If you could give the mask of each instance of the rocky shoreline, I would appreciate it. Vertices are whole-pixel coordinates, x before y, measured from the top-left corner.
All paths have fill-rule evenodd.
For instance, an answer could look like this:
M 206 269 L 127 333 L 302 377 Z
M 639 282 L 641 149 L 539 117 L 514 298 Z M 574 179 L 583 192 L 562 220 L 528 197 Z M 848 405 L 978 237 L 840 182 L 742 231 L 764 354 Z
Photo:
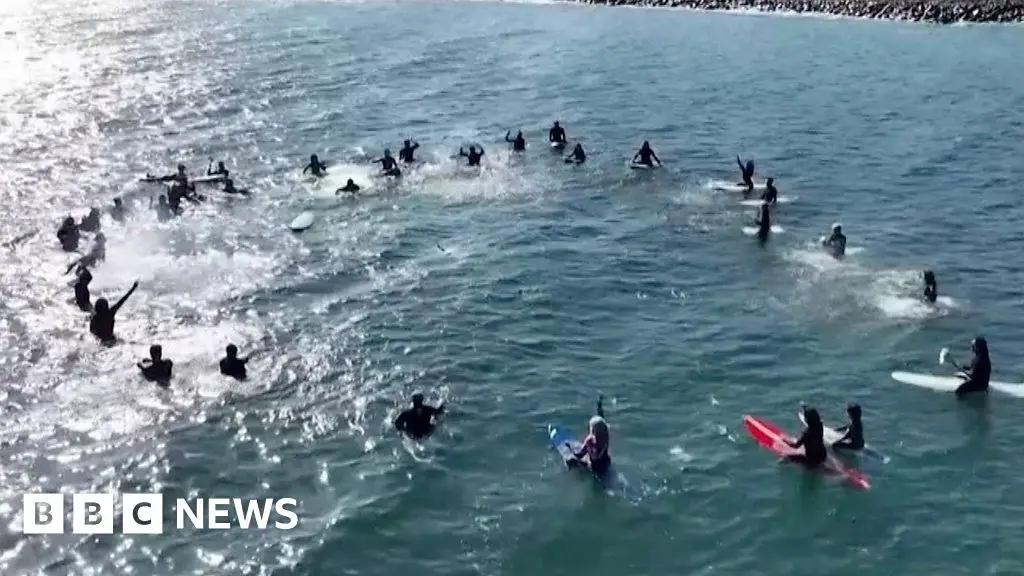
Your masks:
M 767 12 L 777 12 L 816 13 L 850 17 L 926 22 L 942 24 L 951 24 L 960 22 L 981 23 L 1005 23 L 1024 22 L 1024 0 L 569 0 L 575 2 L 598 5 L 623 6 L 670 7 L 702 10 L 726 11 L 731 10 L 755 10 Z

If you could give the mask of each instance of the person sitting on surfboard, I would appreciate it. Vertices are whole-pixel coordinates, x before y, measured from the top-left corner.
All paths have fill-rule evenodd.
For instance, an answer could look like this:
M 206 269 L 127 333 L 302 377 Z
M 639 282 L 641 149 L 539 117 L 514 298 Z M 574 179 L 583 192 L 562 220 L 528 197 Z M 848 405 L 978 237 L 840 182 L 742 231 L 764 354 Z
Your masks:
M 844 436 L 832 444 L 832 448 L 855 450 L 862 450 L 865 445 L 861 415 L 861 407 L 856 404 L 852 404 L 847 407 L 847 413 L 850 418 L 850 424 L 837 428 L 837 432 L 843 432 Z
M 401 412 L 394 422 L 395 427 L 409 436 L 416 439 L 422 438 L 430 434 L 435 427 L 434 418 L 441 415 L 444 411 L 444 403 L 436 407 L 425 404 L 423 394 L 415 393 L 412 397 L 412 407 Z
M 467 165 L 471 167 L 480 166 L 481 159 L 485 152 L 482 146 L 477 150 L 476 146 L 470 145 L 468 153 L 464 151 L 462 147 L 460 147 L 458 155 L 467 158 Z
M 774 178 L 768 178 L 766 182 L 766 187 L 765 191 L 762 195 L 762 200 L 774 207 L 777 203 L 778 199 L 778 192 L 774 185 Z
M 660 167 L 661 163 L 660 160 L 651 148 L 649 142 L 645 140 L 637 153 L 633 157 L 632 162 L 636 164 L 644 165 L 649 167 L 653 167 L 652 159 L 657 162 Z
M 971 343 L 971 348 L 973 355 L 970 365 L 965 367 L 952 364 L 962 371 L 965 381 L 955 391 L 958 396 L 973 392 L 982 392 L 987 391 L 991 374 L 991 366 L 987 342 L 984 337 L 978 336 Z
M 304 175 L 308 170 L 315 177 L 319 178 L 325 176 L 327 166 L 319 161 L 317 154 L 313 154 L 310 158 L 310 163 L 305 167 L 303 169 L 302 174 Z
M 399 153 L 399 159 L 405 163 L 411 163 L 415 162 L 414 153 L 420 146 L 419 144 L 407 139 L 408 140 L 404 140 L 403 147 Z
M 923 274 L 925 286 L 924 291 L 924 298 L 927 302 L 935 304 L 937 298 L 937 283 L 933 271 L 929 270 L 925 270 Z
M 832 232 L 830 236 L 822 242 L 823 247 L 830 251 L 833 257 L 840 258 L 845 255 L 846 242 L 846 238 L 842 231 L 841 224 L 835 222 L 832 226 Z
M 558 121 L 555 121 L 549 131 L 549 142 L 561 144 L 563 145 L 567 143 L 567 140 L 565 132 Z
M 827 453 L 823 438 L 824 432 L 824 427 L 819 414 L 816 409 L 810 408 L 804 411 L 807 426 L 801 436 L 796 442 L 785 441 L 789 446 L 795 449 L 803 447 L 805 453 L 790 455 L 789 459 L 802 464 L 808 468 L 816 468 L 822 465 L 827 459 Z
M 396 161 L 392 155 L 390 149 L 385 149 L 383 157 L 374 161 L 374 163 L 380 163 L 382 168 L 382 174 L 386 176 L 399 177 L 401 173 Z
M 229 344 L 226 348 L 226 356 L 219 361 L 220 374 L 240 380 L 246 380 L 247 376 L 247 372 L 246 365 L 251 357 L 238 357 L 238 348 L 233 344 Z
M 72 252 L 78 249 L 81 236 L 80 231 L 77 224 L 72 216 L 66 217 L 56 234 L 62 248 L 66 252 Z
M 210 176 L 220 176 L 224 179 L 228 179 L 230 177 L 230 173 L 223 161 L 219 162 L 216 170 L 212 169 L 213 160 L 214 159 L 210 158 L 210 165 L 208 166 L 207 175 Z
M 359 192 L 360 188 L 350 177 L 344 187 L 340 188 L 336 191 L 336 195 L 343 192 L 350 193 L 354 193 Z
M 163 387 L 168 387 L 172 377 L 173 363 L 170 359 L 164 359 L 162 356 L 162 346 L 153 344 L 150 348 L 150 357 L 136 364 L 145 379 L 150 382 L 153 382 Z
M 586 154 L 581 144 L 577 143 L 569 156 L 565 158 L 565 163 L 572 163 L 581 164 L 585 162 L 586 158 Z
M 565 444 L 573 453 L 577 461 L 588 466 L 592 472 L 598 475 L 604 475 L 609 469 L 612 461 L 609 454 L 610 440 L 610 435 L 603 411 L 603 396 L 598 398 L 596 413 L 588 422 L 589 432 L 582 442 L 581 450 L 577 452 L 572 449 L 571 445 Z
M 742 174 L 742 184 L 746 186 L 749 193 L 754 190 L 754 186 L 752 178 L 753 178 L 755 170 L 755 165 L 752 160 L 748 160 L 745 165 L 738 155 L 736 159 Z
M 760 216 L 759 220 L 755 220 L 755 223 L 758 227 L 757 237 L 763 241 L 767 239 L 771 228 L 771 220 L 770 205 L 766 202 L 762 202 L 760 210 Z
M 518 131 L 514 139 L 510 137 L 512 132 L 508 131 L 505 137 L 506 142 L 512 143 L 513 151 L 517 152 L 521 152 L 525 151 L 526 146 L 526 142 L 522 132 Z

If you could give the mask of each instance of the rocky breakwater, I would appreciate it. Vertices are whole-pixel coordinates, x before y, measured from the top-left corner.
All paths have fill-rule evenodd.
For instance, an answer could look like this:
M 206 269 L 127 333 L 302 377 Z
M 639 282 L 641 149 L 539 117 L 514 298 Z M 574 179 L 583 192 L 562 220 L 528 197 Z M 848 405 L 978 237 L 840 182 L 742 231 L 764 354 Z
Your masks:
M 817 13 L 853 17 L 928 22 L 944 24 L 963 22 L 1007 23 L 1024 21 L 1024 0 L 571 0 L 595 5 L 669 7 L 722 11 L 737 10 L 781 11 L 803 13 Z

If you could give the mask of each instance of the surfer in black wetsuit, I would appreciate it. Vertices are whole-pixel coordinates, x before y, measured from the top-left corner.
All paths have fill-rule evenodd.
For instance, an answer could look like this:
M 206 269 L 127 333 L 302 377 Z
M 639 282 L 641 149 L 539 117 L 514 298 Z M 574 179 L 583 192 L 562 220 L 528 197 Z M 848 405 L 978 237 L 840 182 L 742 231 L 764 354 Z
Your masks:
M 563 145 L 567 144 L 567 140 L 565 132 L 558 121 L 555 121 L 549 131 L 549 142 L 556 143 Z
M 923 295 L 925 300 L 930 303 L 934 304 L 937 299 L 937 282 L 934 273 L 930 270 L 925 270 L 923 274 L 925 286 Z
M 145 180 L 156 182 L 174 182 L 183 187 L 188 187 L 188 177 L 186 171 L 186 166 L 180 163 L 177 167 L 177 172 L 173 174 L 160 177 L 152 177 L 148 173 Z
M 526 146 L 526 142 L 522 132 L 518 131 L 515 138 L 511 138 L 511 132 L 507 131 L 505 138 L 506 142 L 508 142 L 512 144 L 513 151 L 517 152 L 521 152 L 525 151 Z
M 565 158 L 565 163 L 570 164 L 568 163 L 583 164 L 586 160 L 586 154 L 581 144 L 577 143 L 569 156 Z
M 394 157 L 391 154 L 390 149 L 385 149 L 383 157 L 374 161 L 374 163 L 381 163 L 382 175 L 393 177 L 397 177 L 401 176 L 401 172 Z
M 412 396 L 412 407 L 400 413 L 394 422 L 396 428 L 414 439 L 420 439 L 430 434 L 435 426 L 434 419 L 444 413 L 444 404 L 434 407 L 424 403 L 424 398 L 421 393 L 417 393 Z
M 304 175 L 308 170 L 315 177 L 319 178 L 326 175 L 326 165 L 320 162 L 317 155 L 313 154 L 310 158 L 310 163 L 305 167 L 303 169 L 302 174 Z
M 212 165 L 214 161 L 213 158 L 210 158 L 210 164 L 207 171 L 207 176 L 219 176 L 225 180 L 230 177 L 230 173 L 223 162 L 219 162 L 216 170 L 213 169 Z
M 742 184 L 747 187 L 747 191 L 750 192 L 754 190 L 753 178 L 755 169 L 755 165 L 752 160 L 748 161 L 744 164 L 738 155 L 736 159 L 742 174 Z
M 777 203 L 778 199 L 778 192 L 774 185 L 774 178 L 768 178 L 766 182 L 766 189 L 762 196 L 762 200 L 774 207 Z
M 348 179 L 348 180 L 345 186 L 336 190 L 336 195 L 341 194 L 342 192 L 355 194 L 353 193 L 359 192 L 360 188 L 352 179 Z
M 399 153 L 399 159 L 405 163 L 411 163 L 415 162 L 414 153 L 420 146 L 419 144 L 408 139 L 404 140 L 403 147 Z
M 230 194 L 236 194 L 248 196 L 251 192 L 247 189 L 237 189 L 234 184 L 234 181 L 230 178 L 226 178 L 224 181 L 224 187 L 222 192 Z
M 220 374 L 240 380 L 246 380 L 247 376 L 247 370 L 246 365 L 251 357 L 239 357 L 237 347 L 233 344 L 229 344 L 226 348 L 226 356 L 219 361 Z
M 105 298 L 99 298 L 95 303 L 93 313 L 90 319 L 90 332 L 101 341 L 104 345 L 110 346 L 116 343 L 116 337 L 114 333 L 116 314 L 126 301 L 134 292 L 138 286 L 137 280 L 132 286 L 129 291 L 122 296 L 115 305 L 111 307 Z
M 105 260 L 105 235 L 99 232 L 95 238 L 93 244 L 88 253 L 71 264 L 66 270 L 65 274 L 69 273 L 74 267 L 78 266 L 86 268 L 93 267 L 98 263 Z
M 78 249 L 81 236 L 80 231 L 73 217 L 67 216 L 57 231 L 57 236 L 62 248 L 66 252 L 72 252 Z
M 834 449 L 862 450 L 865 445 L 861 415 L 861 407 L 856 404 L 852 404 L 847 407 L 847 413 L 850 419 L 850 424 L 836 429 L 839 432 L 843 432 L 844 436 L 831 445 Z
M 761 203 L 759 219 L 754 221 L 758 227 L 757 236 L 762 242 L 768 239 L 771 229 L 771 221 L 770 206 L 766 201 Z
M 169 386 L 173 370 L 173 362 L 169 359 L 162 358 L 162 346 L 153 344 L 150 348 L 150 358 L 137 363 L 137 366 L 146 380 L 157 384 L 163 387 Z
M 111 219 L 119 223 L 123 223 L 125 219 L 127 211 L 120 197 L 113 199 L 113 206 L 110 210 Z
M 78 274 L 74 285 L 75 303 L 83 312 L 92 312 L 91 295 L 88 287 L 94 277 L 85 266 L 79 268 Z
M 485 152 L 482 146 L 477 150 L 476 146 L 470 145 L 468 153 L 466 152 L 460 147 L 458 155 L 467 158 L 467 165 L 471 167 L 480 166 L 481 159 Z
M 85 217 L 81 221 L 79 224 L 79 230 L 86 232 L 95 232 L 99 230 L 101 226 L 101 220 L 100 209 L 93 207 Z
M 831 253 L 834 258 L 842 258 L 845 254 L 846 242 L 846 238 L 842 231 L 841 224 L 835 222 L 832 226 L 832 232 L 830 236 L 822 242 L 822 246 Z
M 645 140 L 642 144 L 642 146 L 634 156 L 632 160 L 633 163 L 650 167 L 654 166 L 653 161 L 656 161 L 660 167 L 662 162 L 660 160 L 651 148 L 649 142 Z
M 957 397 L 961 397 L 967 393 L 988 391 L 991 372 L 991 366 L 987 342 L 984 337 L 978 336 L 970 343 L 973 356 L 969 366 L 956 366 L 963 372 L 964 382 L 956 390 Z
M 803 447 L 805 453 L 788 456 L 790 460 L 803 464 L 806 468 L 816 468 L 822 465 L 827 459 L 827 453 L 823 438 L 824 428 L 819 413 L 814 408 L 803 410 L 807 426 L 798 441 L 794 442 L 786 441 L 788 445 L 795 449 Z

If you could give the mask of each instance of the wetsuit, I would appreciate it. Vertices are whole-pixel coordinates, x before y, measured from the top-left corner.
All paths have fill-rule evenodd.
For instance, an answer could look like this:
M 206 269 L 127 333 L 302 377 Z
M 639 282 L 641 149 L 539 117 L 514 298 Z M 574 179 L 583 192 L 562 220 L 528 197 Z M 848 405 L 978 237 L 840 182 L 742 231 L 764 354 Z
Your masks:
M 925 275 L 924 299 L 930 303 L 935 303 L 937 299 L 937 283 L 933 274 L 929 270 Z
M 565 144 L 567 141 L 565 132 L 563 128 L 559 125 L 554 125 L 549 131 L 549 141 L 556 143 Z
M 239 194 L 248 196 L 250 193 L 248 189 L 239 189 L 235 188 L 233 180 L 227 178 L 224 182 L 223 192 L 230 194 Z
M 80 242 L 80 232 L 78 227 L 72 219 L 69 223 L 67 219 L 57 231 L 57 236 L 62 248 L 66 252 L 71 252 L 77 250 Z
M 959 396 L 967 393 L 987 391 L 989 384 L 991 373 L 991 365 L 988 353 L 987 344 L 983 343 L 979 343 L 972 359 L 969 367 L 964 371 L 968 378 L 957 388 L 956 393 Z
M 413 405 L 415 406 L 404 411 L 398 416 L 394 422 L 395 427 L 409 436 L 417 439 L 422 438 L 430 434 L 433 430 L 435 426 L 432 420 L 433 418 L 442 414 L 444 410 L 444 404 L 436 407 L 425 404 Z
M 855 450 L 860 450 L 864 448 L 865 444 L 862 424 L 859 418 L 851 421 L 849 425 L 842 427 L 836 430 L 845 433 L 841 439 L 832 444 L 833 448 Z
M 125 219 L 126 214 L 126 210 L 123 204 L 118 200 L 110 210 L 111 218 L 115 221 L 119 223 L 123 223 Z
M 570 156 L 565 159 L 566 163 L 573 163 L 580 164 L 585 162 L 586 158 L 586 154 L 581 144 L 577 144 L 574 148 Z
M 74 285 L 75 299 L 76 304 L 83 312 L 91 312 L 93 308 L 91 302 L 91 295 L 88 286 L 93 278 L 88 269 L 82 268 Z
M 126 301 L 138 287 L 138 283 L 135 283 L 129 291 L 113 306 L 109 306 L 106 300 L 102 298 L 98 299 L 94 308 L 93 313 L 90 319 L 90 332 L 101 341 L 104 345 L 110 345 L 115 344 L 117 340 L 114 331 L 116 318 L 116 314 Z
M 394 157 L 387 155 L 376 161 L 382 165 L 382 173 L 387 176 L 397 177 L 401 175 L 401 172 Z
M 154 382 L 164 387 L 168 386 L 172 377 L 173 367 L 173 362 L 169 359 L 161 359 L 155 360 L 151 359 L 147 359 L 138 364 L 138 366 L 143 376 L 147 381 Z
M 304 174 L 308 171 L 311 172 L 314 177 L 321 177 L 325 175 L 326 171 L 326 166 L 322 163 L 314 156 L 311 160 L 310 164 L 303 168 L 302 174 Z
M 414 156 L 414 152 L 421 146 L 417 143 L 411 143 L 407 141 L 404 146 L 399 153 L 399 159 L 406 163 L 410 163 L 415 162 Z
M 822 244 L 831 252 L 834 257 L 839 258 L 845 255 L 846 237 L 840 232 L 833 232 L 831 236 Z
M 638 164 L 645 165 L 653 168 L 655 160 L 660 164 L 660 159 L 658 159 L 656 155 L 650 147 L 642 147 L 636 154 L 633 159 L 633 162 Z
M 754 174 L 754 165 L 753 161 L 748 161 L 745 166 L 738 156 L 737 161 L 742 174 L 742 181 L 749 191 L 753 190 L 754 186 L 752 179 Z
M 758 226 L 759 226 L 757 235 L 762 240 L 768 239 L 771 227 L 771 218 L 769 206 L 768 204 L 762 204 L 760 214 L 760 218 L 757 222 Z
M 518 132 L 515 138 L 510 138 L 510 132 L 506 134 L 505 140 L 513 144 L 513 151 L 518 152 L 525 151 L 526 145 L 525 139 L 522 134 L 522 132 Z
M 762 196 L 762 200 L 772 205 L 776 204 L 778 200 L 778 192 L 773 183 L 769 181 L 766 185 L 766 189 Z
M 359 191 L 361 188 L 350 179 L 344 187 L 337 189 L 336 193 L 346 192 L 347 193 L 354 193 Z
M 459 155 L 467 158 L 467 165 L 472 167 L 475 166 L 480 166 L 481 159 L 485 152 L 482 147 L 478 150 L 472 146 L 468 153 L 460 149 Z
M 95 232 L 99 230 L 101 225 L 100 216 L 98 210 L 92 210 L 81 222 L 79 225 L 79 230 L 87 232 Z
M 789 456 L 789 459 L 800 463 L 809 468 L 816 468 L 823 464 L 827 458 L 827 453 L 823 439 L 823 428 L 820 424 L 813 428 L 809 427 L 804 431 L 799 440 L 795 443 L 790 445 L 794 448 L 804 447 L 804 454 L 800 454 Z
M 246 365 L 249 358 L 226 357 L 220 360 L 220 374 L 244 381 L 247 377 L 247 370 Z

